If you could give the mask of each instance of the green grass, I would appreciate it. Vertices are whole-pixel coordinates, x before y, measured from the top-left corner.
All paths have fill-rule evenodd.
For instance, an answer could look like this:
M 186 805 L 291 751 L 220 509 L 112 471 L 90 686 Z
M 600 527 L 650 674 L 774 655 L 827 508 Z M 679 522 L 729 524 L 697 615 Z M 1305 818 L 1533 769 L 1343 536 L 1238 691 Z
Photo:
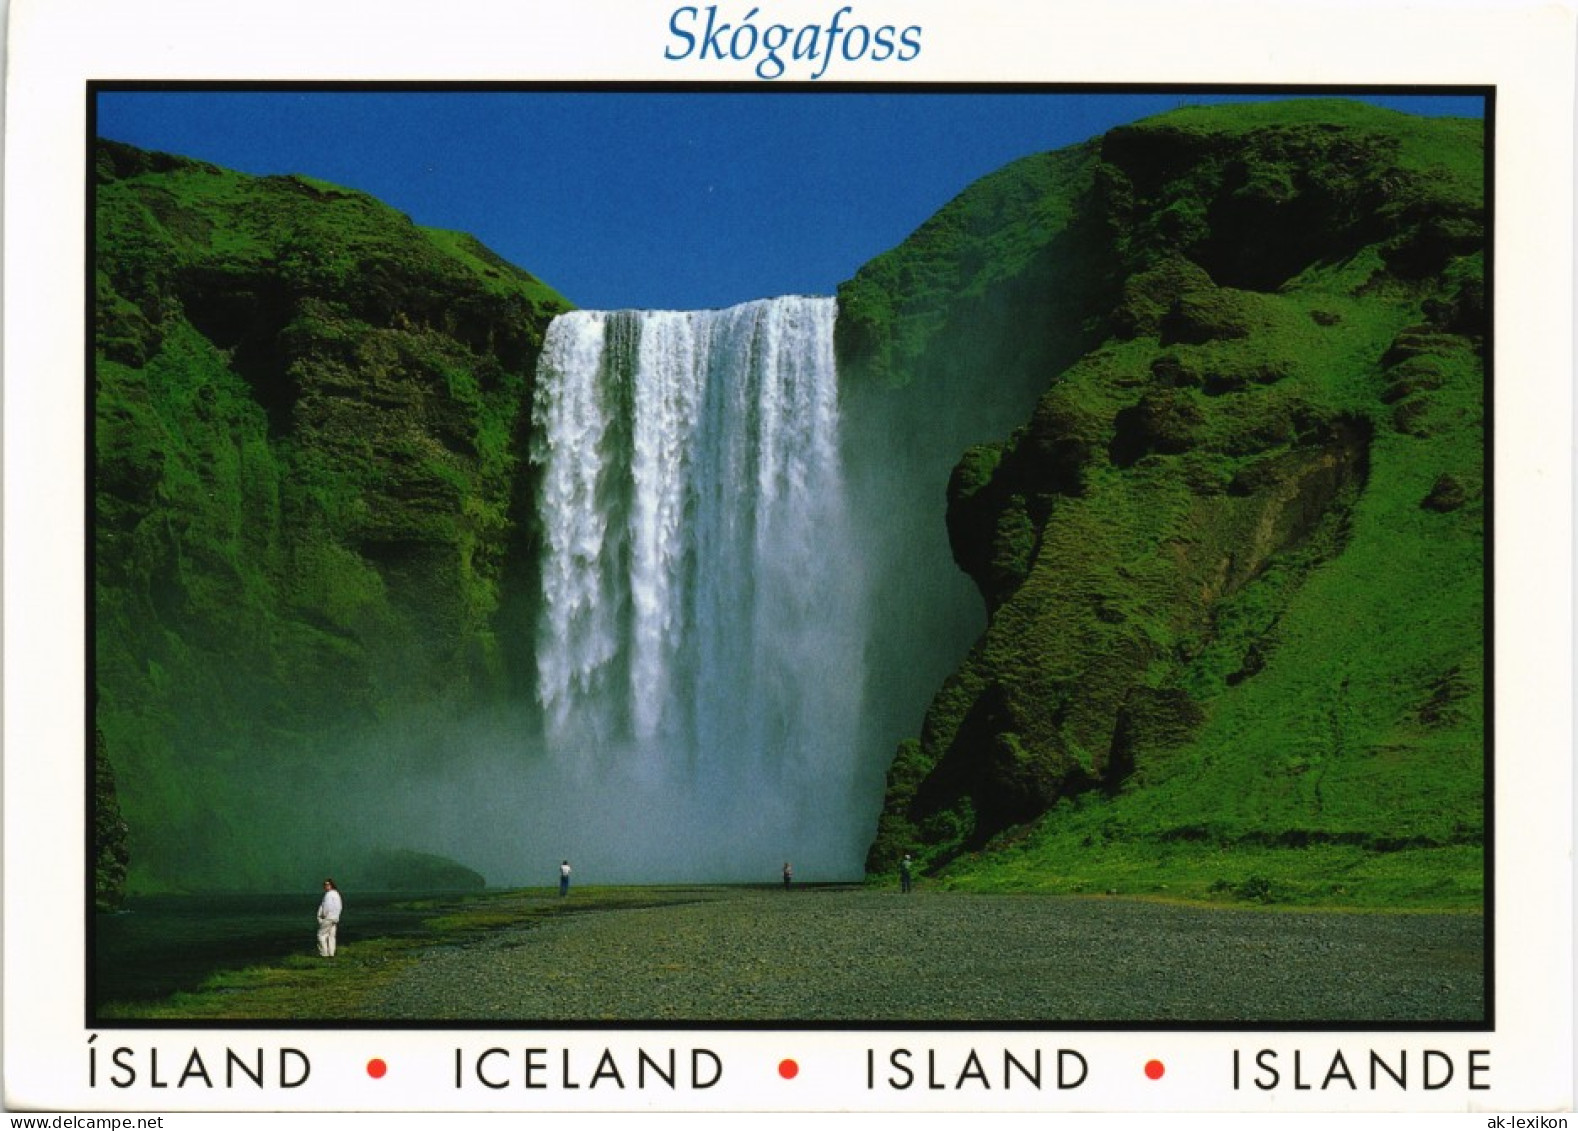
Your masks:
M 1330 99 L 1179 110 L 1060 153 L 1034 155 L 981 180 L 840 289 L 839 356 L 870 433 L 904 435 L 893 478 L 919 483 L 972 448 L 949 510 L 994 619 L 895 762 L 873 870 L 913 847 L 951 883 L 1093 890 L 1344 906 L 1472 906 L 1481 896 L 1484 811 L 1483 373 L 1466 329 L 1444 311 L 1483 288 L 1481 123 L 1424 120 Z M 536 348 L 561 296 L 461 233 L 424 229 L 366 195 L 301 176 L 254 178 L 106 144 L 97 187 L 97 695 L 141 886 L 289 883 L 265 857 L 283 839 L 326 850 L 260 798 L 354 748 L 359 728 L 414 703 L 463 710 L 500 704 L 511 664 L 529 671 L 529 636 L 503 624 L 533 525 L 520 452 Z M 1026 404 L 1028 419 L 982 441 L 973 410 L 996 396 Z M 1393 348 L 1424 322 L 1431 332 L 1403 381 Z M 1321 472 L 1361 446 L 1363 462 L 1323 493 Z M 377 751 L 363 771 L 397 780 L 414 768 Z M 1454 509 L 1421 505 L 1445 481 L 1463 497 Z M 878 594 L 881 617 L 912 615 Z
M 542 309 L 571 310 L 570 302 L 545 283 L 498 256 L 469 234 L 445 229 L 421 228 L 430 241 L 448 255 L 469 266 L 484 282 L 484 286 L 501 294 L 524 294 Z
M 1002 443 L 976 448 L 955 480 L 949 511 L 956 555 L 981 587 L 993 616 L 975 649 L 933 702 L 918 740 L 902 744 L 870 868 L 889 875 L 898 852 L 911 851 L 943 882 L 973 890 L 1105 891 L 1307 906 L 1476 908 L 1483 901 L 1484 765 L 1483 371 L 1474 347 L 1484 192 L 1480 123 L 1433 122 L 1341 102 L 1314 100 L 1181 111 L 1120 128 L 1103 137 L 1081 208 L 1099 217 L 1111 246 L 1067 240 L 1060 266 L 1100 295 L 1103 271 L 1115 273 L 1115 312 L 1092 320 L 1100 340 L 1072 364 L 1042 376 L 1050 384 L 1029 422 Z M 964 337 L 943 341 L 903 310 L 948 289 L 915 266 L 935 257 L 936 236 L 895 251 L 859 283 L 890 285 L 891 341 L 1013 383 L 1014 371 Z M 950 208 L 1028 232 L 1026 212 L 980 213 L 967 195 Z M 1037 185 L 1033 161 L 998 175 Z M 943 229 L 961 245 L 973 236 L 965 224 Z M 1449 506 L 1425 505 L 1444 483 Z
M 96 708 L 130 833 L 132 883 L 142 889 L 290 884 L 278 858 L 298 856 L 292 803 L 269 804 L 315 765 L 329 764 L 366 722 L 436 698 L 451 704 L 498 695 L 505 679 L 496 624 L 505 560 L 524 508 L 518 464 L 536 355 L 548 318 L 570 304 L 548 286 L 462 234 L 430 231 L 365 194 L 302 176 L 255 177 L 108 142 L 100 144 L 96 185 Z
M 1238 848 L 1204 853 L 1181 847 L 1161 853 L 1140 853 L 1131 845 L 1116 844 L 1069 854 L 1066 844 L 1030 838 L 997 853 L 986 868 L 974 869 L 970 858 L 959 859 L 941 876 L 921 879 L 922 889 L 965 901 L 978 892 L 1101 898 L 1120 897 L 1257 910 L 1341 910 L 1357 912 L 1475 912 L 1480 908 L 1473 885 L 1477 853 L 1431 854 L 1423 861 L 1406 852 L 1382 856 L 1330 847 L 1306 849 L 1296 863 L 1292 852 Z M 212 975 L 198 989 L 155 1001 L 105 1004 L 95 1012 L 99 1022 L 299 1022 L 383 1020 L 376 1002 L 434 948 L 473 944 L 495 931 L 520 928 L 563 915 L 638 910 L 693 897 L 684 888 L 586 887 L 561 900 L 552 888 L 503 891 L 468 897 L 430 899 L 406 905 L 427 912 L 422 933 L 342 943 L 333 961 L 305 953 Z M 1439 876 L 1433 890 L 1420 891 L 1417 878 L 1425 869 Z M 897 883 L 892 878 L 872 879 L 868 883 Z
M 1389 912 L 1476 912 L 1483 909 L 1484 856 L 1480 846 L 1468 845 L 1376 852 L 1357 845 L 1317 844 L 1299 848 L 1279 848 L 1240 842 L 1211 845 L 1179 840 L 1141 839 L 1116 832 L 1106 814 L 1071 820 L 1045 819 L 1040 825 L 982 853 L 961 856 L 925 883 L 960 892 L 1034 892 L 1065 895 L 1123 895 L 1222 906 Z
M 350 1020 L 368 1017 L 368 1002 L 415 960 L 416 943 L 402 939 L 376 939 L 362 943 L 330 961 L 313 955 L 290 957 L 275 965 L 253 967 L 213 975 L 196 991 L 178 993 L 158 1003 L 109 1004 L 97 1012 L 101 1021 L 288 1021 Z
M 378 1018 L 373 1001 L 434 946 L 466 945 L 490 932 L 564 914 L 649 906 L 655 897 L 639 888 L 594 887 L 577 890 L 571 899 L 560 900 L 555 889 L 519 889 L 466 897 L 425 899 L 406 905 L 432 914 L 423 920 L 424 933 L 342 942 L 333 960 L 307 953 L 212 975 L 197 990 L 178 993 L 157 1002 L 107 1003 L 96 1012 L 102 1020 L 276 1021 L 367 1020 Z

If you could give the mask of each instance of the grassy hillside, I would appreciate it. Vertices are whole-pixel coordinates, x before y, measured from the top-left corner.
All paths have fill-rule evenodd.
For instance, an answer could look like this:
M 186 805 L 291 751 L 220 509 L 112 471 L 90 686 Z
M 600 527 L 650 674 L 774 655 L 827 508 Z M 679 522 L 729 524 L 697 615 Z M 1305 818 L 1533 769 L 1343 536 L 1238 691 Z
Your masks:
M 913 852 L 932 881 L 976 888 L 1143 892 L 1252 901 L 1473 907 L 1481 900 L 1485 749 L 1485 189 L 1481 123 L 1422 119 L 1333 100 L 1185 109 L 1011 165 L 967 188 L 913 236 L 839 288 L 842 416 L 851 513 L 874 518 L 860 566 L 882 572 L 869 655 L 907 658 L 867 674 L 871 734 L 916 733 L 896 750 L 867 868 L 882 876 Z M 299 869 L 330 856 L 342 882 L 480 884 L 366 797 L 444 788 L 458 719 L 515 748 L 523 722 L 489 713 L 531 691 L 536 553 L 526 444 L 532 375 L 547 320 L 567 302 L 463 234 L 428 230 L 365 195 L 302 177 L 254 177 L 104 142 L 96 155 L 94 610 L 100 876 L 106 904 L 126 889 L 299 887 Z
M 899 747 L 869 868 L 888 872 L 906 850 L 958 886 L 1133 891 L 1310 902 L 1476 904 L 1481 891 L 1485 756 L 1483 155 L 1479 122 L 1424 120 L 1338 101 L 1189 109 L 1109 132 L 1096 146 L 1014 165 L 949 206 L 960 222 L 934 224 L 863 272 L 841 294 L 856 313 L 844 341 L 849 370 L 874 385 L 941 389 L 931 355 L 1004 386 L 1039 380 L 1040 397 L 1016 431 L 966 451 L 949 484 L 948 526 L 954 557 L 980 588 L 990 620 L 968 658 L 936 694 L 919 736 Z M 985 350 L 944 330 L 955 300 L 968 306 L 982 279 L 1018 293 L 1022 366 L 1005 345 Z M 1044 343 L 1081 341 L 1080 355 L 1065 362 Z
M 97 713 L 128 827 L 132 887 L 265 885 L 290 847 L 322 836 L 322 801 L 347 734 L 418 705 L 459 707 L 497 693 L 506 676 L 507 552 L 520 527 L 521 444 L 536 353 L 548 318 L 568 303 L 467 236 L 423 229 L 370 197 L 301 177 L 248 177 L 197 162 L 100 143 L 95 187 L 95 616 Z

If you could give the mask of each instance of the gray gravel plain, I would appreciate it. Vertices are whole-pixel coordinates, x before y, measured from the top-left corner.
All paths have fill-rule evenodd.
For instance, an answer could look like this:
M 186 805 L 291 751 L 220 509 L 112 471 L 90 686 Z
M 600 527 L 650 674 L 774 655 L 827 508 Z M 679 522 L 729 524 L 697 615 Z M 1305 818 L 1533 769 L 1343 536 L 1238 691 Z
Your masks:
M 464 945 L 434 947 L 373 1005 L 381 1018 L 415 1020 L 848 1023 L 851 1027 L 888 1022 L 1064 1023 L 1297 1022 L 1301 1023 L 1478 1022 L 1484 1016 L 1484 920 L 1471 914 L 1374 914 L 1213 909 L 1116 898 L 886 891 L 856 888 L 806 888 L 790 891 L 741 888 L 652 889 L 635 907 L 576 910 L 573 896 L 551 914 L 495 930 Z

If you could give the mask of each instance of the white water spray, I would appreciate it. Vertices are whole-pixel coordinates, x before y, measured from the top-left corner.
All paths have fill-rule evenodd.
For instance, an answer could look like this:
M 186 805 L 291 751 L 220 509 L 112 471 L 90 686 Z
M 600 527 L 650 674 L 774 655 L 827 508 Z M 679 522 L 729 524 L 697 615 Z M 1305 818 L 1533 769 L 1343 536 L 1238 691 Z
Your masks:
M 787 858 L 803 878 L 858 878 L 874 816 L 857 790 L 866 631 L 865 584 L 848 513 L 840 458 L 833 299 L 791 297 L 702 312 L 574 312 L 554 319 L 539 363 L 531 457 L 539 476 L 541 611 L 536 644 L 537 683 L 552 781 L 537 784 L 564 800 L 534 816 L 533 842 L 547 838 L 597 862 L 613 878 L 696 880 L 770 879 Z

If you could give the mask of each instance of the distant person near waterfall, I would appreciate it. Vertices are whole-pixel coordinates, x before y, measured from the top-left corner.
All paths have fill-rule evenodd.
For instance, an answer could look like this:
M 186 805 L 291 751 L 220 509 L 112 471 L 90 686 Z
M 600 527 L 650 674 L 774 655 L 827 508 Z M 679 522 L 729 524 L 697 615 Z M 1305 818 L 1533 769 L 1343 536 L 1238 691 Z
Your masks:
M 793 877 L 793 870 L 790 862 L 785 861 L 783 865 L 782 874 L 783 885 L 785 890 L 789 890 L 791 886 Z
M 912 891 L 912 870 L 913 864 L 911 855 L 906 853 L 900 863 L 901 892 L 906 894 Z
M 567 859 L 561 862 L 559 873 L 559 891 L 560 897 L 566 897 L 570 886 L 571 865 Z

